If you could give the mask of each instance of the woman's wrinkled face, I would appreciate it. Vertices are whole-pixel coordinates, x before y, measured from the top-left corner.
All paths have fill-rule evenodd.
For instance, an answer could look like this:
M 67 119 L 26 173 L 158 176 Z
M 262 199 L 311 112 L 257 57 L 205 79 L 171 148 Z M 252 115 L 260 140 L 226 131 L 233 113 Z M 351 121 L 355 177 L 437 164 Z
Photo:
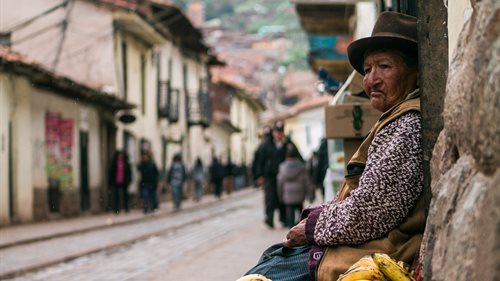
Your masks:
M 369 95 L 371 104 L 374 108 L 382 112 L 386 111 L 399 102 L 403 100 L 411 92 L 416 89 L 418 73 L 417 69 L 410 69 L 397 52 L 381 50 L 382 51 L 373 51 L 367 54 L 364 61 L 364 69 L 365 75 L 363 79 L 363 87 L 365 92 Z

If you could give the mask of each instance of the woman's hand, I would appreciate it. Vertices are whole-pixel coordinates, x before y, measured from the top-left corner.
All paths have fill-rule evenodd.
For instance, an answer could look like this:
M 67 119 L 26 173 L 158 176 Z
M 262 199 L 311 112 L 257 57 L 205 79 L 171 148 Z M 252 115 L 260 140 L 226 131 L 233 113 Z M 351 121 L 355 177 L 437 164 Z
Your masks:
M 307 241 L 305 233 L 305 227 L 307 219 L 308 218 L 306 218 L 290 229 L 286 236 L 287 237 L 283 240 L 283 244 L 288 247 L 293 247 L 305 245 L 307 244 Z

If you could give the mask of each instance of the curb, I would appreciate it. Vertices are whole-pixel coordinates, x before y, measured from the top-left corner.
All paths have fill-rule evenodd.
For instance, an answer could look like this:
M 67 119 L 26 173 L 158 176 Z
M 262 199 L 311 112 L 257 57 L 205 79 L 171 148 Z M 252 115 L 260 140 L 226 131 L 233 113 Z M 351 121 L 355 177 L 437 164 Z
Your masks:
M 23 268 L 10 271 L 0 274 L 0 280 L 14 278 L 21 275 L 40 270 L 47 267 L 64 262 L 70 261 L 86 255 L 88 255 L 102 251 L 114 249 L 143 240 L 153 236 L 164 234 L 189 225 L 198 223 L 213 216 L 213 213 L 204 215 L 193 220 L 168 227 L 167 228 L 155 231 L 113 244 L 102 247 L 98 247 L 70 255 L 54 260 Z M 137 218 L 110 225 L 91 227 L 75 231 L 70 231 L 57 234 L 33 239 L 28 239 L 29 241 L 15 243 L 11 243 L 12 245 L 3 248 L 13 247 L 13 244 L 22 245 L 46 240 L 61 237 L 88 232 L 99 229 L 103 229 L 115 226 L 130 224 L 138 221 L 158 219 L 173 213 L 174 211 L 170 210 L 162 213 L 148 217 Z M 195 204 L 182 210 L 181 212 L 188 213 L 204 207 L 212 206 L 226 200 L 242 197 L 256 192 L 261 190 L 253 188 L 246 188 L 223 198 L 220 200 L 213 200 L 203 203 Z M 232 210 L 239 207 L 230 207 L 232 208 L 222 210 L 219 212 L 227 212 L 228 210 Z

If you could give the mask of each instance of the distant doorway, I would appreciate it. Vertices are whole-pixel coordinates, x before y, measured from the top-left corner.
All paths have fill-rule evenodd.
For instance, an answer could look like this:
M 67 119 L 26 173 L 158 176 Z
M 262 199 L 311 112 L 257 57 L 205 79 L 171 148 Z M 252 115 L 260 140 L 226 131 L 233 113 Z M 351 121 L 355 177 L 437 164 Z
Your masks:
M 80 143 L 80 201 L 81 211 L 86 211 L 90 209 L 90 194 L 89 187 L 88 154 L 88 145 L 89 139 L 88 132 L 84 131 L 80 131 L 79 137 Z
M 112 160 L 116 151 L 116 134 L 117 130 L 115 124 L 111 122 L 105 122 L 104 125 L 104 129 L 105 131 L 103 135 L 104 139 L 100 142 L 105 143 L 105 150 L 103 154 L 106 158 L 100 160 L 106 163 L 104 171 L 106 171 L 104 174 L 105 179 L 103 185 L 104 189 L 102 193 L 104 197 L 101 201 L 106 205 L 102 206 L 104 210 L 109 211 L 113 210 L 113 188 L 109 184 L 110 181 L 109 176 L 109 172 L 112 164 Z
M 12 134 L 12 123 L 13 122 L 9 121 L 8 128 L 8 137 L 7 135 L 8 141 L 8 195 L 9 213 L 9 217 L 10 221 L 13 221 L 15 217 L 14 200 L 14 194 L 13 173 L 13 152 L 12 145 L 13 141 Z

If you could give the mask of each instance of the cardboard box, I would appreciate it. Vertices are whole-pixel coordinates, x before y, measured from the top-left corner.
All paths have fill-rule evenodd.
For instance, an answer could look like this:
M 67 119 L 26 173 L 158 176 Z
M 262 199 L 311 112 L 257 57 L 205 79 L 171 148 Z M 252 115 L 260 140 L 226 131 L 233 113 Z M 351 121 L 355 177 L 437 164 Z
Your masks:
M 330 139 L 335 138 L 364 138 L 369 132 L 374 123 L 377 121 L 381 114 L 382 113 L 373 108 L 369 102 L 367 103 L 351 103 L 335 105 L 327 105 L 325 108 L 325 120 L 326 138 Z

